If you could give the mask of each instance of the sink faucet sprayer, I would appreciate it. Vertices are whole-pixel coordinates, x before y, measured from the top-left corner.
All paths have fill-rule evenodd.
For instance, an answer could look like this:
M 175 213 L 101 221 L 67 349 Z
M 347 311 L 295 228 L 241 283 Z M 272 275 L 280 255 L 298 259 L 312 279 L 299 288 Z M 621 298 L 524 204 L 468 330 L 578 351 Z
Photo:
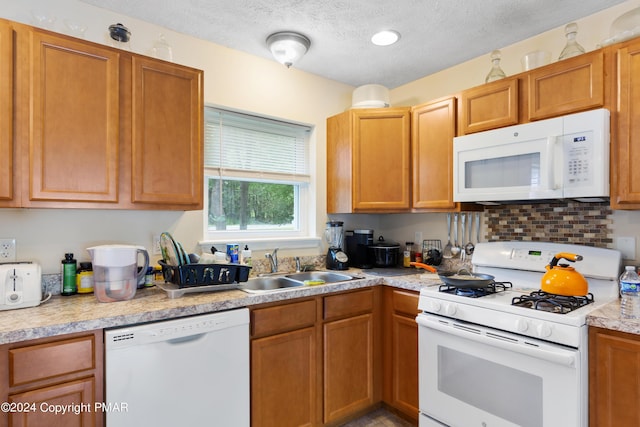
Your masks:
M 277 254 L 278 248 L 275 248 L 271 253 L 267 253 L 266 252 L 265 257 L 269 260 L 271 268 L 271 273 L 277 273 L 278 269 L 278 263 Z

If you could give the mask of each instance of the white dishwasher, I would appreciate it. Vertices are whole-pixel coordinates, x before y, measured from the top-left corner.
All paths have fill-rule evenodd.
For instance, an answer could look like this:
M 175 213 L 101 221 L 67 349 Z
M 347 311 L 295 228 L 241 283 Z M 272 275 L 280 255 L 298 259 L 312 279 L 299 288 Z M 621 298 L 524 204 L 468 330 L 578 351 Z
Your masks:
M 163 427 L 188 426 L 223 426 L 246 427 L 250 426 L 249 310 L 245 308 L 115 329 L 105 330 L 105 397 L 106 427 L 145 426 Z

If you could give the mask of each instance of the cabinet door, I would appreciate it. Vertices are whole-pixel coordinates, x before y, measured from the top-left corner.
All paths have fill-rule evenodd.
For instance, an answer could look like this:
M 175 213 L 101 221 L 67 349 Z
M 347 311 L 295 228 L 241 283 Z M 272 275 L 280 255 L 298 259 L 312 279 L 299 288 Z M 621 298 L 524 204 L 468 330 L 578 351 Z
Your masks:
M 589 328 L 589 388 L 590 426 L 597 427 L 640 426 L 640 413 L 637 409 L 640 405 L 640 338 L 636 335 L 595 328 Z
M 317 371 L 316 336 L 315 328 L 312 327 L 254 340 L 251 345 L 252 352 L 251 363 L 251 427 L 291 427 L 316 425 L 317 403 L 317 388 L 316 375 Z
M 21 127 L 26 135 L 21 138 L 29 148 L 29 155 L 25 157 L 22 169 L 24 185 L 23 194 L 29 194 L 29 200 L 23 200 L 24 206 L 38 206 L 37 202 L 65 201 L 88 202 L 118 202 L 119 94 L 119 55 L 117 51 L 97 45 L 33 29 L 19 33 L 21 54 L 28 56 L 24 64 L 19 62 L 17 79 L 28 80 L 20 85 L 19 101 L 22 109 L 30 110 L 30 117 L 24 117 Z
M 0 202 L 9 201 L 13 200 L 14 196 L 14 181 L 13 183 L 14 169 L 13 132 L 13 31 L 8 21 L 0 20 Z
M 395 290 L 392 297 L 391 330 L 392 400 L 391 405 L 412 419 L 417 420 L 418 414 L 418 330 L 415 318 L 418 313 L 418 301 L 419 297 L 417 293 Z
M 404 108 L 397 109 L 378 109 L 374 111 L 360 110 L 353 110 L 353 208 L 354 212 L 375 211 L 401 211 L 410 209 L 410 117 L 409 110 Z
M 339 420 L 356 412 L 365 409 L 374 404 L 374 380 L 373 376 L 374 356 L 373 331 L 373 313 L 353 317 L 326 323 L 324 329 L 324 422 L 327 423 Z
M 412 203 L 414 208 L 451 209 L 456 205 L 453 201 L 453 139 L 455 135 L 455 97 L 450 98 L 418 106 L 412 110 L 412 130 L 411 153 L 413 166 L 412 171 L 413 194 Z
M 393 314 L 391 319 L 392 323 L 392 356 L 393 360 L 392 365 L 393 372 L 392 373 L 393 382 L 392 387 L 392 406 L 398 409 L 409 416 L 417 419 L 418 409 L 418 330 L 415 318 L 397 314 Z
M 604 106 L 604 55 L 602 50 L 567 59 L 544 67 L 532 70 L 527 75 L 529 102 L 529 120 L 537 120 L 600 107 Z
M 612 146 L 611 172 L 612 184 L 610 199 L 613 209 L 640 209 L 640 160 L 640 42 L 636 41 L 617 50 L 617 125 L 611 142 Z M 615 119 L 612 123 L 616 123 Z
M 202 71 L 143 57 L 134 56 L 132 60 L 133 73 L 132 130 L 132 203 L 169 204 L 185 205 L 192 209 L 202 208 L 203 165 L 202 161 L 203 139 L 203 122 Z
M 460 106 L 459 110 L 460 124 L 460 134 L 467 134 L 511 125 L 518 124 L 519 116 L 518 105 L 518 78 L 507 78 L 463 91 L 460 96 Z
M 80 426 L 92 427 L 98 425 L 97 416 L 94 412 L 94 403 L 95 399 L 94 392 L 96 386 L 93 376 L 92 377 L 55 385 L 9 396 L 9 402 L 27 404 L 29 408 L 35 410 L 13 412 L 9 414 L 9 427 L 38 427 L 42 426 L 55 427 Z M 74 408 L 78 411 L 71 410 L 63 414 L 52 412 L 57 405 L 61 408 Z

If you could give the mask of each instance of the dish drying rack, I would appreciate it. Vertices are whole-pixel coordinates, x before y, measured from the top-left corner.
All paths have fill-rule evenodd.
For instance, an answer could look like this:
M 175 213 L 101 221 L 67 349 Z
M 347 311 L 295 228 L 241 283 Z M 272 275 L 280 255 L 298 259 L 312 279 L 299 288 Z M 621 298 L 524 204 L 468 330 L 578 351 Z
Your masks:
M 157 261 L 162 268 L 165 283 L 157 283 L 157 286 L 166 291 L 170 298 L 178 298 L 186 293 L 238 289 L 240 282 L 247 282 L 251 268 L 250 266 L 235 264 L 200 264 L 196 263 L 177 266 L 169 265 L 164 260 Z

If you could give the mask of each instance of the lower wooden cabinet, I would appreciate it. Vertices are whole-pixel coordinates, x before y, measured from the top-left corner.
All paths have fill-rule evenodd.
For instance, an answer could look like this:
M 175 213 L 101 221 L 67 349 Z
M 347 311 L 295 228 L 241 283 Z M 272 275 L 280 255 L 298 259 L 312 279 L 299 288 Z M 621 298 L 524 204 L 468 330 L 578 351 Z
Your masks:
M 632 334 L 597 328 L 589 327 L 589 387 L 590 427 L 605 427 L 636 426 L 640 425 L 640 361 L 640 336 Z
M 251 423 L 253 427 L 322 426 L 337 426 L 376 407 L 381 401 L 381 350 L 379 314 L 381 287 L 257 306 L 251 310 L 251 329 L 252 333 L 251 352 Z
M 314 327 L 311 327 L 253 340 L 251 347 L 252 355 L 251 365 L 252 369 L 251 386 L 252 406 L 252 425 L 261 427 L 306 426 L 315 425 L 317 380 L 316 332 Z
M 386 287 L 384 291 L 383 299 L 384 337 L 384 383 L 383 398 L 386 403 L 403 417 L 417 424 L 418 418 L 418 329 L 415 318 L 418 313 L 418 306 L 419 292 L 403 290 Z
M 417 313 L 418 293 L 382 286 L 340 293 L 256 306 L 251 312 L 251 399 L 252 427 L 321 426 L 338 426 L 381 405 L 385 405 L 417 426 L 418 402 L 418 379 L 417 328 L 415 317 Z
M 288 302 L 255 309 L 251 313 L 251 426 L 256 427 L 318 426 L 318 352 L 316 298 L 299 301 Z
M 377 295 L 372 288 L 360 291 L 324 297 L 323 351 L 324 373 L 324 404 L 323 419 L 324 423 L 330 423 L 347 418 L 351 415 L 372 407 L 379 398 L 379 388 L 376 383 L 379 375 L 376 368 L 379 357 L 376 351 L 376 338 L 378 330 L 376 326 L 377 309 L 375 310 Z
M 99 427 L 104 425 L 104 414 L 100 411 L 95 411 L 94 403 L 103 401 L 103 345 L 102 330 L 73 334 L 50 338 L 27 341 L 0 346 L 0 399 L 4 402 L 8 402 L 12 411 L 1 411 L 0 416 L 0 425 L 15 427 L 43 426 L 58 427 L 76 426 L 91 427 Z M 56 404 L 67 409 L 67 413 L 63 414 L 53 412 Z

